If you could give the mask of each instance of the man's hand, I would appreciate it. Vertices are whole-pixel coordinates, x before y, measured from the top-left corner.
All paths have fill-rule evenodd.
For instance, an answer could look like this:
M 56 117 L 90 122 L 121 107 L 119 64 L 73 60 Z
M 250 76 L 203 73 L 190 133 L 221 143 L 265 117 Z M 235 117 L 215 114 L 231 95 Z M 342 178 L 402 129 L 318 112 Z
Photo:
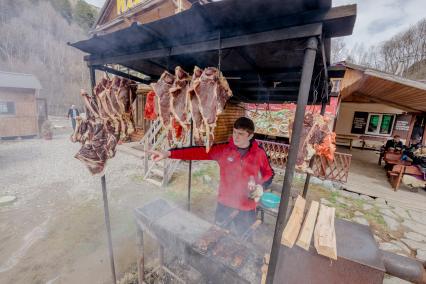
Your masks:
M 249 198 L 255 200 L 255 202 L 259 202 L 260 199 L 263 194 L 263 189 L 262 185 L 258 184 L 256 184 L 254 190 L 253 190 L 250 191 L 250 195 Z
M 164 151 L 148 150 L 147 153 L 151 154 L 151 159 L 156 162 L 160 161 L 169 157 L 170 157 L 171 154 L 170 151 Z

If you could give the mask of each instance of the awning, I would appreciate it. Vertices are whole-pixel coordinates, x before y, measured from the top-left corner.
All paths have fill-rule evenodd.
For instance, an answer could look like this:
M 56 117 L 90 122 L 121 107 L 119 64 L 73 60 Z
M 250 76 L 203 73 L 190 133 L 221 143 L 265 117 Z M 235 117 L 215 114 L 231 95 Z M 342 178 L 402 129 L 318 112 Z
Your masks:
M 408 112 L 426 112 L 426 84 L 421 82 L 412 80 L 391 74 L 348 63 L 345 63 L 347 70 L 344 78 L 341 93 L 342 102 L 371 102 L 380 103 L 401 109 Z
M 155 79 L 165 70 L 173 71 L 178 64 L 190 73 L 195 65 L 201 67 L 218 66 L 227 78 L 235 95 L 234 99 L 246 102 L 277 102 L 296 101 L 301 78 L 300 78 L 307 38 L 313 36 L 320 38 L 323 50 L 319 50 L 315 65 L 310 102 L 314 101 L 314 93 L 321 94 L 324 88 L 324 63 L 328 64 L 330 51 L 330 38 L 352 34 L 356 13 L 356 5 L 331 8 L 331 0 L 226 0 L 203 5 L 195 4 L 190 9 L 170 17 L 142 25 L 136 23 L 125 29 L 102 36 L 96 36 L 70 45 L 90 54 L 84 58 L 92 65 L 97 66 L 110 63 L 119 64 L 148 75 Z

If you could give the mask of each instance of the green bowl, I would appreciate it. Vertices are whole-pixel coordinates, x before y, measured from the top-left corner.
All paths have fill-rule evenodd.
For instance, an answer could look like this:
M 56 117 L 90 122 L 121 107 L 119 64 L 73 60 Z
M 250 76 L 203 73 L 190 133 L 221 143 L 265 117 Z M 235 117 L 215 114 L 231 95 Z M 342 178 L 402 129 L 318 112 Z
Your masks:
M 273 193 L 267 192 L 263 194 L 260 201 L 261 201 L 262 205 L 268 208 L 277 208 L 280 202 L 280 197 Z

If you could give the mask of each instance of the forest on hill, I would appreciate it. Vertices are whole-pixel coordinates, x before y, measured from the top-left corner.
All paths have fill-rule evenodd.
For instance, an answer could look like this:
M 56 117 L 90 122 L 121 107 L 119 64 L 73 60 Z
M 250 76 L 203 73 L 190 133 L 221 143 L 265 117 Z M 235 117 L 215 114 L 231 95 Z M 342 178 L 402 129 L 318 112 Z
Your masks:
M 81 0 L 16 0 L 12 1 L 0 0 L 0 70 L 4 71 L 34 74 L 40 81 L 42 85 L 40 96 L 47 98 L 50 114 L 64 114 L 70 104 L 83 105 L 79 96 L 79 89 L 89 87 L 89 77 L 87 67 L 83 60 L 83 53 L 67 45 L 67 42 L 74 42 L 88 37 L 88 31 L 98 16 L 98 9 Z

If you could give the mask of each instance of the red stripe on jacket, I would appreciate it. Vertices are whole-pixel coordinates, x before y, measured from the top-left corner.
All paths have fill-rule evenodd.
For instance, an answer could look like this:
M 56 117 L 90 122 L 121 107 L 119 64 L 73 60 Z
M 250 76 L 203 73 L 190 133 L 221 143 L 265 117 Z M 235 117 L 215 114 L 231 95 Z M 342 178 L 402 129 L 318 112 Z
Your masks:
M 226 206 L 245 211 L 253 210 L 257 207 L 254 200 L 248 198 L 248 185 L 249 177 L 252 176 L 255 178 L 257 184 L 267 184 L 271 182 L 274 174 L 265 151 L 260 147 L 256 141 L 253 141 L 247 153 L 243 156 L 241 156 L 231 138 L 229 142 L 224 144 L 214 144 L 207 154 L 204 147 L 193 147 L 178 149 L 174 149 L 170 150 L 171 154 L 170 158 L 174 159 L 191 160 L 214 160 L 218 162 L 220 170 L 220 180 L 218 198 L 218 202 Z

